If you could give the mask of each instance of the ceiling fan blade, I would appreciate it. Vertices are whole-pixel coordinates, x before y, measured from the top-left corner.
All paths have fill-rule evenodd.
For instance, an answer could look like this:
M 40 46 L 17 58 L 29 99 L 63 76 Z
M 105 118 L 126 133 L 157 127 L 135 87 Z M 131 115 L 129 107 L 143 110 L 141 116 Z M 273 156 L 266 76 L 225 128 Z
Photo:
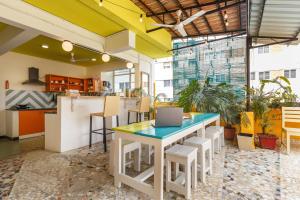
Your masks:
M 203 10 L 200 11 L 193 15 L 181 22 L 183 25 L 186 25 L 193 21 L 199 17 L 205 14 L 207 12 Z
M 176 26 L 176 29 L 181 35 L 183 37 L 187 36 L 187 34 L 182 23 L 180 23 L 180 24 Z
M 173 28 L 174 26 L 175 25 L 161 24 L 152 24 L 153 26 L 164 27 L 169 28 Z

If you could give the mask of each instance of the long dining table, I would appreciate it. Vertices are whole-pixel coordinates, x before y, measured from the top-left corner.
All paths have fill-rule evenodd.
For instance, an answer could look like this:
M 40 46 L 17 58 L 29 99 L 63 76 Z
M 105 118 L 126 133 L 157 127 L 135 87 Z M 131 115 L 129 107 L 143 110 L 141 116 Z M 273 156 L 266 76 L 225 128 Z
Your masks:
M 117 127 L 113 129 L 115 132 L 115 137 L 113 143 L 112 149 L 114 160 L 113 172 L 114 178 L 114 186 L 120 188 L 123 183 L 139 191 L 148 194 L 152 199 L 162 200 L 164 191 L 163 189 L 164 165 L 164 151 L 165 147 L 197 131 L 205 131 L 205 126 L 211 123 L 215 122 L 217 126 L 220 125 L 220 115 L 216 113 L 190 113 L 190 118 L 183 120 L 182 126 L 178 127 L 154 127 L 153 125 L 154 121 L 145 121 L 128 125 Z M 135 142 L 139 142 L 143 144 L 152 145 L 154 148 L 154 166 L 151 167 L 134 177 L 128 176 L 122 172 L 122 141 L 125 140 Z M 152 185 L 144 182 L 150 177 L 154 175 L 154 184 Z

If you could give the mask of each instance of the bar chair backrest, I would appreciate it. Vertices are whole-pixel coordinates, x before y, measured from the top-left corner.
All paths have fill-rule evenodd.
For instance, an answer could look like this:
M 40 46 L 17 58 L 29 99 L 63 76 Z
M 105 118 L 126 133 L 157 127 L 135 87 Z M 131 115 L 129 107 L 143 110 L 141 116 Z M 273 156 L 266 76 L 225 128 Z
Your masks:
M 107 117 L 119 115 L 120 111 L 120 96 L 107 96 L 105 97 L 104 108 L 104 117 Z
M 286 123 L 300 123 L 300 107 L 282 107 L 282 128 L 289 128 L 291 127 L 286 127 Z
M 149 96 L 145 97 L 142 97 L 139 105 L 139 111 L 140 113 L 145 112 L 149 112 L 150 110 L 150 106 L 151 100 Z

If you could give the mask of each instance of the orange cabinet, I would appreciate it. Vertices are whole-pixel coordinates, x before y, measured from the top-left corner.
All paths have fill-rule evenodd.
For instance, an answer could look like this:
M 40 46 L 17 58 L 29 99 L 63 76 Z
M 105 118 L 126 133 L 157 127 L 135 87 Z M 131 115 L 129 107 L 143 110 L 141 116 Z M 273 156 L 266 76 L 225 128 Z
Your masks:
M 50 110 L 25 110 L 23 111 L 19 111 L 19 136 L 43 132 L 45 131 L 45 112 Z

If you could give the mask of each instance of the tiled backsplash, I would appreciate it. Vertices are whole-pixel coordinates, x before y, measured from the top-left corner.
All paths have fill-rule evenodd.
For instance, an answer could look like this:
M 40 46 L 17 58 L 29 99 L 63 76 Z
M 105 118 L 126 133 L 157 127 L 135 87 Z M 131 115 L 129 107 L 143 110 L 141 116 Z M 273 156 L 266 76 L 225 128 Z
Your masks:
M 35 108 L 53 108 L 56 106 L 56 102 L 54 100 L 54 94 L 52 93 L 48 93 L 36 91 L 16 90 L 12 90 L 10 89 L 6 91 L 6 96 L 5 100 L 6 104 L 6 109 L 10 109 L 19 104 L 28 104 L 30 107 Z

